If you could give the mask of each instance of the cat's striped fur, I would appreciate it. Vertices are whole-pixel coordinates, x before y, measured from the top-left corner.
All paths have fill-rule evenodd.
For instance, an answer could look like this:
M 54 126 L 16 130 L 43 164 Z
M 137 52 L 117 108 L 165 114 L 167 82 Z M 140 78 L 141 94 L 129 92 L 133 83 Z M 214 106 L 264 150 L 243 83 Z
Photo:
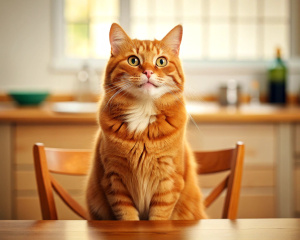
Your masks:
M 87 203 L 91 219 L 146 220 L 186 219 L 200 219 L 206 217 L 203 206 L 201 193 L 197 185 L 195 162 L 191 151 L 185 139 L 185 133 L 187 118 L 183 95 L 184 76 L 178 55 L 182 36 L 182 28 L 180 24 L 170 31 L 163 40 L 145 41 L 130 39 L 119 25 L 113 24 L 110 31 L 111 56 L 107 65 L 104 83 L 104 94 L 100 103 L 99 118 L 100 129 L 98 133 L 87 190 Z

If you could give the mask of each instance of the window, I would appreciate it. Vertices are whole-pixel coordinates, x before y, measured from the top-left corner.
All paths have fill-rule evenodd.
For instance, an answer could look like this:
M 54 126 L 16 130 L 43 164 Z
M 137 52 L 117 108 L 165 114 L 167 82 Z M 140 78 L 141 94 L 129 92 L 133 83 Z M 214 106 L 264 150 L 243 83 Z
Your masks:
M 186 1 L 182 0 L 178 1 L 172 0 L 163 1 L 163 6 L 160 0 L 151 0 L 147 1 L 131 0 L 132 11 L 131 20 L 131 35 L 142 38 L 149 38 L 154 34 L 157 38 L 161 38 L 173 26 L 179 22 L 183 24 L 184 28 L 184 36 L 181 51 L 181 57 L 185 59 L 229 60 L 252 60 L 273 58 L 274 54 L 274 50 L 276 46 L 281 47 L 286 56 L 288 55 L 289 43 L 289 5 L 287 0 L 190 0 Z M 147 12 L 151 5 L 152 10 Z
M 67 57 L 78 58 L 103 58 L 107 57 L 108 49 L 110 49 L 109 42 L 107 41 L 109 29 L 112 22 L 119 22 L 119 0 L 65 0 L 64 3 L 65 48 L 65 53 Z
M 112 22 L 119 22 L 131 37 L 135 37 L 143 39 L 150 39 L 154 37 L 160 39 L 173 27 L 179 23 L 183 24 L 184 34 L 180 53 L 183 60 L 233 61 L 238 60 L 255 61 L 273 58 L 275 47 L 281 47 L 285 58 L 289 57 L 290 41 L 290 0 L 161 0 L 55 0 L 56 24 L 55 37 L 55 54 L 56 62 L 67 60 L 72 61 L 90 59 L 96 59 L 103 60 L 108 58 L 110 52 L 108 33 Z

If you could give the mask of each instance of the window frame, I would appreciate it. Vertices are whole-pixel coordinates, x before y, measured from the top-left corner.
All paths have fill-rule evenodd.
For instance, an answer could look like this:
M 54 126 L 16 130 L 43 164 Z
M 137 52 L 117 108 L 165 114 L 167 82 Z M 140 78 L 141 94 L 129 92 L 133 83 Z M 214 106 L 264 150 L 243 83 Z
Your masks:
M 64 38 L 65 26 L 63 17 L 64 11 L 64 0 L 52 0 L 52 46 L 51 67 L 56 70 L 67 71 L 77 71 L 81 68 L 83 64 L 88 64 L 98 71 L 103 72 L 108 60 L 102 59 L 69 58 L 63 55 L 64 49 Z M 220 75 L 218 74 L 229 75 L 235 74 L 236 75 L 247 75 L 260 74 L 264 73 L 270 62 L 266 60 L 253 60 L 249 61 L 237 60 L 232 61 L 224 60 L 217 61 L 207 60 L 182 60 L 185 72 L 191 74 Z M 291 13 L 290 22 L 290 58 L 286 60 L 290 68 L 290 73 L 295 74 L 300 74 L 300 31 L 298 26 L 300 26 L 300 2 L 296 0 L 290 0 L 290 15 Z M 128 32 L 130 27 L 130 11 L 129 0 L 122 0 L 120 1 L 122 12 L 121 10 L 120 21 L 124 30 Z

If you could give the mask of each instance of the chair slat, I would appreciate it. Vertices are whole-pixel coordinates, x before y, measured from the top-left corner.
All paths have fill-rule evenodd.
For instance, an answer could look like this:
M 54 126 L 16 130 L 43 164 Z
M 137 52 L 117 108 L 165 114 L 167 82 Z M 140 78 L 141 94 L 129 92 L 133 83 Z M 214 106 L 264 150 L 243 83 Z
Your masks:
M 220 172 L 228 170 L 230 170 L 231 166 L 231 162 L 233 155 L 233 150 L 231 149 L 227 149 L 229 150 L 225 150 L 210 152 L 194 152 L 198 166 L 197 170 L 198 174 L 206 174 Z
M 204 204 L 206 208 L 210 206 L 221 194 L 226 188 L 228 184 L 229 175 L 221 182 L 220 182 L 218 186 L 213 189 L 210 193 L 205 199 Z
M 77 151 L 66 149 L 45 148 L 46 155 L 48 167 L 49 171 L 55 173 L 75 175 L 85 175 L 88 173 L 90 164 L 91 156 L 91 151 L 89 150 L 75 150 Z
M 88 219 L 88 215 L 86 210 L 75 200 L 74 200 L 68 192 L 56 181 L 54 177 L 50 175 L 50 177 L 53 188 L 60 198 L 64 201 L 66 205 L 70 207 L 76 214 L 84 219 Z

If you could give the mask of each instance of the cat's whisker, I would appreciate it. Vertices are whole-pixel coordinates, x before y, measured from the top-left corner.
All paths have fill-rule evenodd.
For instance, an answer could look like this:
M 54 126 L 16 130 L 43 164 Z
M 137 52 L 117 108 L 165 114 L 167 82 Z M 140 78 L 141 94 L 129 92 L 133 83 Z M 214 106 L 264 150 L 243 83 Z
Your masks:
M 120 89 L 128 83 L 124 83 L 123 85 L 119 86 L 112 87 L 111 89 L 107 90 L 105 90 L 105 94 L 108 94 L 118 90 L 119 89 Z
M 186 104 L 177 96 L 176 92 L 174 92 L 171 88 L 170 91 L 172 94 L 172 95 L 176 97 L 182 105 L 186 108 Z M 193 124 L 194 124 L 198 131 L 200 131 L 200 130 L 197 124 L 191 114 L 187 111 L 186 112 L 191 120 Z M 166 85 L 177 88 L 180 90 L 179 92 L 183 91 L 178 87 L 179 86 L 168 84 L 170 83 L 165 82 L 165 86 Z
M 123 91 L 123 90 L 127 89 L 128 86 L 131 86 L 131 83 L 127 82 L 129 83 L 126 83 L 119 87 L 119 86 L 115 89 L 113 90 L 117 90 L 116 93 L 115 93 L 114 93 L 112 97 L 114 97 L 117 92 L 118 94 L 119 91 Z
M 197 123 L 196 122 L 191 114 L 187 111 L 186 112 L 191 120 L 192 122 L 195 126 L 200 133 L 200 130 Z M 185 108 L 186 108 L 186 104 L 179 98 L 175 92 L 172 92 L 174 91 L 170 89 L 170 90 L 173 94 L 173 97 L 174 95 Z M 180 88 L 175 85 L 173 86 L 177 88 L 180 90 Z
M 118 86 L 117 85 L 109 84 L 112 86 L 104 86 L 104 88 L 106 91 L 110 91 L 110 90 L 118 88 Z M 125 83 L 124 82 L 124 84 L 125 84 Z
M 113 100 L 118 94 L 132 86 L 132 85 L 131 83 L 127 83 L 127 84 L 114 93 L 112 97 L 109 99 L 104 108 L 104 109 L 108 107 L 108 105 L 112 103 Z
M 124 80 L 125 81 L 120 81 L 114 84 L 108 84 L 112 86 L 106 87 L 109 85 L 104 86 L 106 93 L 107 93 L 109 92 L 117 89 L 120 88 L 126 84 L 129 83 L 128 81 Z

